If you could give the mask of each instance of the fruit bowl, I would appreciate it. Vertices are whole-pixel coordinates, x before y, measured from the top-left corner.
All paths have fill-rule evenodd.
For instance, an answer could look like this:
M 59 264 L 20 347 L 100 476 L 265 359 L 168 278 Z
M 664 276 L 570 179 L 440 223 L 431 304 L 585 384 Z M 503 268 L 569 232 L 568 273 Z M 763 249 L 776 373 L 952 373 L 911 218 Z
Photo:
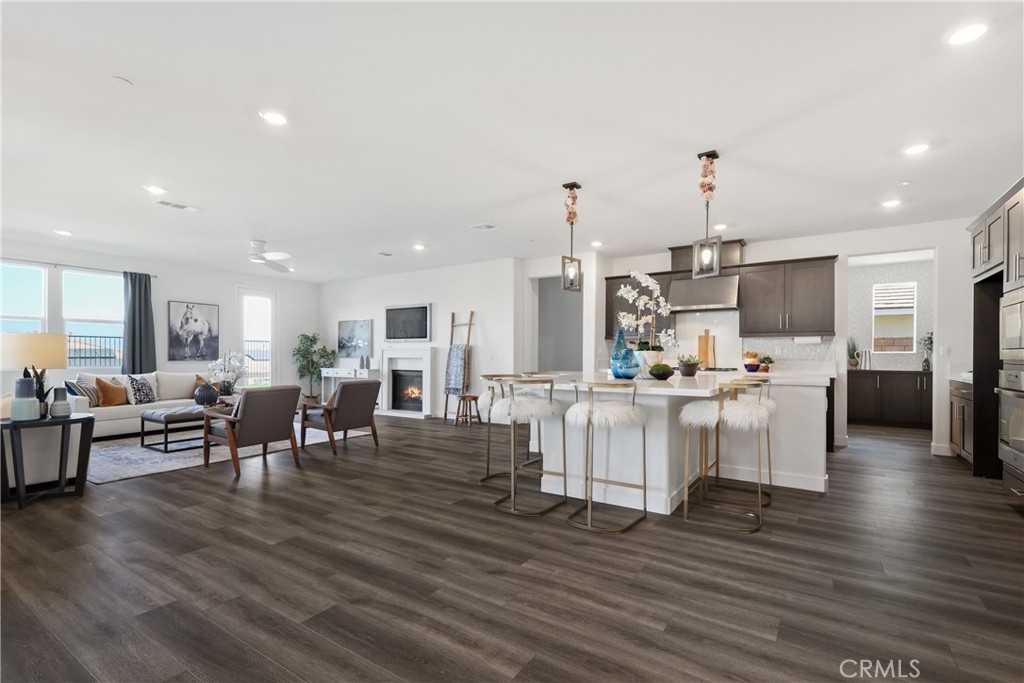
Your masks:
M 744 368 L 749 372 L 758 372 L 760 369 L 760 363 L 754 362 L 756 363 L 744 363 Z

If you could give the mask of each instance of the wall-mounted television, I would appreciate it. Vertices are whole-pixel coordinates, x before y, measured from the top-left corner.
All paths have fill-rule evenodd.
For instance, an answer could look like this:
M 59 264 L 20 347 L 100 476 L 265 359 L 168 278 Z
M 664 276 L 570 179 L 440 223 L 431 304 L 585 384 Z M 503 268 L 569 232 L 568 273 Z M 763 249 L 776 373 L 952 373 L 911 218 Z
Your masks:
M 399 342 L 414 341 L 427 342 L 431 341 L 431 305 L 427 304 L 385 307 L 385 340 L 389 342 Z

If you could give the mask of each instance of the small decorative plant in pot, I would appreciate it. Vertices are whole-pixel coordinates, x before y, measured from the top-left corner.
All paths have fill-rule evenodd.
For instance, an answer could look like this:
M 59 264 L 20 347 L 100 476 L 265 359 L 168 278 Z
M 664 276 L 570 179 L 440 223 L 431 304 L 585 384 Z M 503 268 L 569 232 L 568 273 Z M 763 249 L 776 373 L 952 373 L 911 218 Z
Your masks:
M 667 380 L 674 374 L 675 370 L 670 366 L 664 363 L 661 363 L 650 366 L 650 375 L 656 380 Z
M 922 370 L 926 372 L 930 371 L 931 369 L 930 357 L 934 347 L 934 338 L 933 333 L 931 331 L 917 340 L 925 354 L 922 363 Z
M 759 372 L 769 372 L 774 361 L 771 356 L 766 355 L 759 358 Z
M 34 382 L 35 394 L 39 404 L 39 412 L 40 418 L 46 417 L 48 410 L 48 405 L 47 400 L 52 387 L 48 390 L 45 386 L 46 382 L 46 369 L 37 370 L 33 364 L 31 371 L 24 367 L 23 374 L 23 378 L 31 378 Z
M 298 335 L 298 345 L 292 349 L 292 355 L 293 361 L 297 368 L 299 379 L 309 378 L 309 392 L 306 396 L 307 399 L 315 400 L 319 398 L 319 394 L 314 394 L 314 383 L 318 384 L 322 381 L 320 369 L 333 367 L 337 359 L 337 351 L 330 349 L 324 345 L 320 345 L 320 335 L 316 333 Z
M 859 365 L 859 359 L 857 355 L 859 351 L 859 347 L 855 339 L 851 337 L 849 338 L 847 343 L 848 363 L 850 369 L 857 369 Z
M 678 355 L 677 357 L 678 369 L 681 376 L 688 377 L 695 376 L 700 366 L 700 360 L 697 356 L 690 354 L 692 355 Z

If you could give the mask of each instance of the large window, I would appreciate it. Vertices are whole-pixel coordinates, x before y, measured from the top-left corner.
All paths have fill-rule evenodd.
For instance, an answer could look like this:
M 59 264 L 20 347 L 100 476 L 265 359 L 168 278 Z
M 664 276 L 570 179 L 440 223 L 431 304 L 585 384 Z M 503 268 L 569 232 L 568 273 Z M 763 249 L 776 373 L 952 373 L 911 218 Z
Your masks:
M 873 289 L 873 351 L 877 353 L 912 353 L 916 351 L 916 304 L 917 282 L 912 282 L 900 283 L 874 284 Z
M 123 293 L 123 277 L 117 274 L 83 271 L 65 270 L 62 279 L 62 309 L 65 331 L 68 335 L 69 366 L 120 366 L 122 361 L 124 312 Z
M 10 263 L 2 263 L 0 269 L 0 332 L 46 332 L 46 269 L 42 267 Z

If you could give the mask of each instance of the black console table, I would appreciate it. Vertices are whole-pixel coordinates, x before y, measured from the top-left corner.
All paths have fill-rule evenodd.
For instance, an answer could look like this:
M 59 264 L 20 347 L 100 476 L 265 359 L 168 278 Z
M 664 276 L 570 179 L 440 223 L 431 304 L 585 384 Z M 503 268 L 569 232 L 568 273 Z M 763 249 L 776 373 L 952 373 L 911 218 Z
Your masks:
M 69 417 L 56 419 L 48 417 L 39 420 L 15 421 L 8 419 L 0 420 L 0 495 L 4 501 L 16 499 L 21 510 L 28 501 L 43 498 L 75 495 L 80 497 L 84 495 L 95 417 L 90 413 L 74 413 Z M 26 490 L 22 441 L 22 431 L 29 429 L 50 428 L 60 427 L 61 431 L 58 486 L 27 496 Z M 67 470 L 71 430 L 72 425 L 81 425 L 75 486 L 72 492 L 64 491 L 67 487 Z M 15 480 L 16 496 L 10 496 L 7 472 L 6 442 L 2 437 L 2 431 L 9 431 Z

